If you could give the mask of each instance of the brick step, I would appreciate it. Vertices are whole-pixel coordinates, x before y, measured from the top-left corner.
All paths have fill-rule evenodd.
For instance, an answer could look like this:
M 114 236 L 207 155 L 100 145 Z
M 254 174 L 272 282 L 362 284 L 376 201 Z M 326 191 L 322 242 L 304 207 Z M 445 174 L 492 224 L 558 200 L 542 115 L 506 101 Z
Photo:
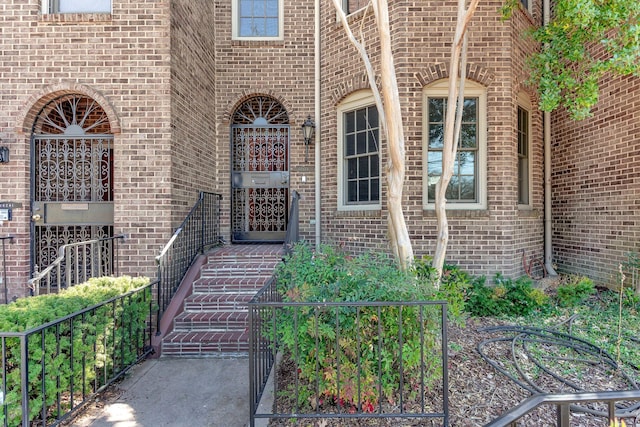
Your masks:
M 174 331 L 243 331 L 247 329 L 248 321 L 248 311 L 219 311 L 215 312 L 184 312 L 174 318 Z
M 248 302 L 252 299 L 255 293 L 248 293 L 244 294 L 193 294 L 186 298 L 184 302 L 184 311 L 191 312 L 197 312 L 201 311 L 206 312 L 210 312 L 220 310 L 224 311 L 241 310 L 247 310 L 248 306 Z
M 199 331 L 185 332 L 175 331 L 169 334 L 163 339 L 162 346 L 162 357 L 227 357 L 231 355 L 244 355 L 248 354 L 248 331 L 242 331 L 219 332 Z
M 200 273 L 201 277 L 259 277 L 272 275 L 275 270 L 278 263 L 276 262 L 267 262 L 262 261 L 254 263 L 245 263 L 225 264 L 213 263 L 202 266 Z
M 265 285 L 267 284 L 271 277 L 271 275 L 266 275 L 266 276 L 247 278 L 228 278 L 218 277 L 212 278 L 206 277 L 202 277 L 195 281 L 192 286 L 193 294 L 214 293 L 219 294 L 233 292 L 241 294 L 250 293 L 254 294 Z

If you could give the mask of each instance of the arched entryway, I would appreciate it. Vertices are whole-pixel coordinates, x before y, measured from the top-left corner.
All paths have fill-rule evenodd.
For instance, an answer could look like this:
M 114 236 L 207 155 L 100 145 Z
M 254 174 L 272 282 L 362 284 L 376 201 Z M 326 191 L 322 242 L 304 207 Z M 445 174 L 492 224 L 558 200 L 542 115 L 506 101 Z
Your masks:
M 232 198 L 231 202 L 232 238 L 233 242 L 283 242 L 287 228 L 289 185 L 289 119 L 287 111 L 279 101 L 267 96 L 255 96 L 242 103 L 233 114 L 231 130 Z
M 32 225 L 31 229 L 32 255 L 32 272 L 44 269 L 57 257 L 59 247 L 65 244 L 112 236 L 114 219 L 113 194 L 113 144 L 114 140 L 109 120 L 104 110 L 94 99 L 82 94 L 65 94 L 50 101 L 41 110 L 35 119 L 31 137 L 31 185 Z

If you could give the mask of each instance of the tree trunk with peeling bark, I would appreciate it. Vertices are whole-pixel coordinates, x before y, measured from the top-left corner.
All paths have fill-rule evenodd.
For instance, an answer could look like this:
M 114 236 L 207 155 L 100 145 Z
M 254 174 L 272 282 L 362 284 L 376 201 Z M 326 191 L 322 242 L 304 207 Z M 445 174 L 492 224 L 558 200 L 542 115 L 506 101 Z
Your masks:
M 370 4 L 373 8 L 381 47 L 380 62 L 381 93 L 377 86 L 372 64 L 366 50 L 363 39 L 357 40 L 350 27 L 343 10 L 341 0 L 333 0 L 336 11 L 350 41 L 357 49 L 364 63 L 381 121 L 383 132 L 386 137 L 389 161 L 386 169 L 388 186 L 388 194 L 387 205 L 389 214 L 388 223 L 388 230 L 390 243 L 399 265 L 402 269 L 406 269 L 413 263 L 414 254 L 404 216 L 402 200 L 405 174 L 405 145 L 401 107 L 391 43 L 389 16 L 389 10 L 387 0 L 372 0 Z

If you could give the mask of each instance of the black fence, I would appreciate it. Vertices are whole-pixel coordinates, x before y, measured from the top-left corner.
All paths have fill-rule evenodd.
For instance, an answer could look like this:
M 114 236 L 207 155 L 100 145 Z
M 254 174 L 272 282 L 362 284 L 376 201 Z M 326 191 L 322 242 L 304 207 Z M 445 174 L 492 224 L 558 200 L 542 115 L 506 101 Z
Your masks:
M 43 325 L 21 332 L 0 332 L 0 339 L 2 359 L 0 393 L 0 423 L 5 426 L 54 426 L 59 424 L 87 402 L 96 394 L 122 375 L 132 366 L 151 352 L 151 315 L 155 304 L 152 295 L 158 283 L 154 282 L 148 285 Z
M 13 243 L 13 236 L 0 236 L 1 248 L 1 255 L 0 260 L 2 263 L 2 268 L 0 269 L 0 273 L 2 280 L 4 303 L 8 303 L 8 285 L 6 253 L 6 248 L 5 246 L 6 242 Z
M 436 425 L 448 425 L 447 316 L 446 303 L 441 301 L 407 302 L 362 302 L 300 303 L 282 302 L 273 279 L 249 302 L 250 421 L 253 427 L 257 418 L 267 419 L 391 418 L 400 420 L 415 419 L 425 426 L 429 419 Z M 268 382 L 273 389 L 274 402 L 265 406 L 261 401 Z
M 157 321 L 159 326 L 160 319 L 178 288 L 183 278 L 197 256 L 209 248 L 221 243 L 220 224 L 221 195 L 207 192 L 200 192 L 199 198 L 183 222 L 156 258 L 158 269 L 159 291 L 157 296 L 158 300 L 159 312 Z
M 46 268 L 40 272 L 35 274 L 33 278 L 29 280 L 29 286 L 32 295 L 56 293 L 71 286 L 86 282 L 90 278 L 105 276 L 119 276 L 119 243 L 125 239 L 125 235 L 117 235 L 112 237 L 95 239 L 62 245 L 59 249 L 59 256 Z

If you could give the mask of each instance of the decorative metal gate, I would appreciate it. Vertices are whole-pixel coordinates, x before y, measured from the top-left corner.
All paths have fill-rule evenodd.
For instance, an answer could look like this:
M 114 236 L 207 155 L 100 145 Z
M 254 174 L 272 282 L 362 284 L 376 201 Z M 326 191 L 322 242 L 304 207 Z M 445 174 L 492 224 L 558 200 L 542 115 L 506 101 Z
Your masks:
M 32 137 L 32 239 L 32 272 L 44 270 L 57 256 L 59 247 L 65 244 L 113 236 L 113 137 L 106 113 L 94 99 L 78 94 L 70 94 L 57 98 L 46 105 L 35 120 Z M 111 260 L 100 261 L 110 267 Z M 91 254 L 84 254 L 89 260 Z
M 287 228 L 289 185 L 289 134 L 288 113 L 278 101 L 268 97 L 257 96 L 248 100 L 240 106 L 233 116 L 231 133 L 232 159 L 232 241 L 283 242 Z

